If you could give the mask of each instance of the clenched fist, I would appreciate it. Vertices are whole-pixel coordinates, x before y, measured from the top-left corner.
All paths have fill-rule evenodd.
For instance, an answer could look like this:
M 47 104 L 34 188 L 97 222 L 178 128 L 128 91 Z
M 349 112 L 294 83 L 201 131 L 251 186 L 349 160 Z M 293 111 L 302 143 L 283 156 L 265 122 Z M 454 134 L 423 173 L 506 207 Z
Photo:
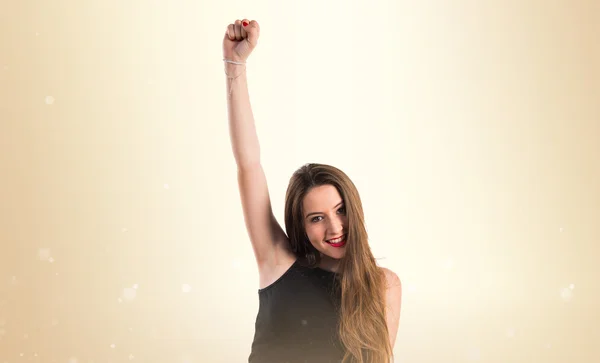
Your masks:
M 225 59 L 232 60 L 238 62 L 245 62 L 256 46 L 259 37 L 260 29 L 258 22 L 254 20 L 250 21 L 246 19 L 241 20 L 237 19 L 234 24 L 229 24 L 223 40 L 223 55 Z

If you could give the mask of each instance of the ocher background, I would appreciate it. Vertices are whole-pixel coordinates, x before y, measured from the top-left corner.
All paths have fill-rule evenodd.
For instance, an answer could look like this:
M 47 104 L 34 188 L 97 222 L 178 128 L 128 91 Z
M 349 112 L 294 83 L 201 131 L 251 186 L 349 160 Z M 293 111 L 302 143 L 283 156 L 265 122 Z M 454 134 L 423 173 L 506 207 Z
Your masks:
M 0 362 L 245 362 L 249 353 L 258 304 L 258 277 L 239 202 L 235 164 L 230 147 L 221 43 L 227 24 L 245 17 L 258 20 L 262 29 L 259 45 L 247 64 L 250 93 L 275 215 L 283 224 L 284 193 L 292 172 L 307 161 L 337 165 L 353 179 L 362 196 L 372 249 L 380 264 L 394 270 L 403 280 L 402 314 L 395 351 L 398 362 L 600 362 L 600 250 L 600 4 L 596 1 L 327 1 L 278 2 L 274 1 L 57 1 L 3 1 L 0 7 Z

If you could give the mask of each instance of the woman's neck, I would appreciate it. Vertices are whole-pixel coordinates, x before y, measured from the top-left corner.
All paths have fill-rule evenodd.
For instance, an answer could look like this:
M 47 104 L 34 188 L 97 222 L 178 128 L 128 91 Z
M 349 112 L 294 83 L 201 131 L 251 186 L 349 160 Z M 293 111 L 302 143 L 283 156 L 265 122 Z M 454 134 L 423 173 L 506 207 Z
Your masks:
M 339 262 L 341 262 L 337 259 L 334 259 L 328 256 L 321 254 L 321 259 L 319 264 L 319 268 L 329 271 L 334 272 L 338 272 Z

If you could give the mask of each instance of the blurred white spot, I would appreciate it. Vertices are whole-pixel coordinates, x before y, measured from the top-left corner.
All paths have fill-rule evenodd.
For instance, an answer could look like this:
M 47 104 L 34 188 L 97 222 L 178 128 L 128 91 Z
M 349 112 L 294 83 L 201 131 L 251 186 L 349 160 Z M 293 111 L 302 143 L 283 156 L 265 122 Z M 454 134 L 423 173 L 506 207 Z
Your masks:
M 164 189 L 169 189 L 169 185 L 168 184 L 164 184 Z
M 7 331 L 1 328 L 0 329 L 0 336 L 1 338 L 4 334 L 5 335 L 6 332 Z
M 559 232 L 563 232 L 564 230 L 564 228 L 560 227 L 559 230 Z
M 42 261 L 46 261 L 49 259 L 50 255 L 50 249 L 48 248 L 41 248 L 39 249 L 38 250 L 38 259 Z
M 54 104 L 55 100 L 54 97 L 50 96 L 46 96 L 45 100 L 46 104 L 50 105 Z
M 6 64 L 3 68 L 4 70 L 8 70 L 8 66 Z
M 509 339 L 514 337 L 515 335 L 515 329 L 511 328 L 509 328 L 508 330 L 507 328 L 506 335 L 508 339 L 509 337 Z
M 569 287 L 572 291 L 575 287 L 575 285 L 574 284 L 570 284 Z
M 127 329 L 130 331 L 131 333 L 133 330 L 131 327 Z
M 139 285 L 137 284 L 135 284 L 131 287 L 133 287 L 133 289 L 138 289 Z
M 122 297 L 124 301 L 132 301 L 136 296 L 136 290 L 132 288 L 124 288 L 123 291 L 123 295 Z
M 68 362 L 69 363 L 75 363 L 79 362 L 77 360 L 77 358 L 73 357 L 71 357 Z
M 187 293 L 189 293 L 191 290 L 191 286 L 188 284 L 183 284 L 181 288 L 182 288 L 182 292 Z
M 307 320 L 303 320 L 301 321 L 302 325 L 307 325 Z
M 119 298 L 116 300 L 120 303 L 121 303 L 124 301 L 120 298 Z
M 24 353 L 20 353 L 21 358 L 23 355 L 24 357 Z
M 454 261 L 452 257 L 448 257 L 444 263 L 443 266 L 445 269 L 449 270 L 453 269 L 454 265 Z
M 243 264 L 241 259 L 236 257 L 232 259 L 232 268 L 237 270 L 241 269 Z
M 60 274 L 57 272 L 54 274 L 57 276 Z
M 122 228 L 122 232 L 124 233 L 128 231 L 128 229 L 126 228 Z
M 16 276 L 12 276 L 11 279 L 11 284 L 15 285 L 16 283 L 17 285 L 17 278 Z
M 36 32 L 35 35 L 38 36 L 39 36 L 39 32 Z
M 567 288 L 563 288 L 560 293 L 561 297 L 564 302 L 568 302 L 572 299 L 573 295 L 573 293 L 571 289 Z
M 549 343 L 546 344 L 546 349 L 550 349 L 551 348 L 551 344 Z
M 38 356 L 37 353 L 34 353 L 34 357 L 37 357 Z
M 467 359 L 470 361 L 478 361 L 480 358 L 480 352 L 479 348 L 470 348 L 467 353 Z
M 132 354 L 129 355 L 129 360 L 133 360 L 134 359 L 134 355 Z
M 24 339 L 28 339 L 29 337 L 27 333 L 25 333 L 23 337 Z
M 48 260 L 48 262 L 53 263 L 55 261 L 53 257 L 49 257 Z
M 110 345 L 111 346 L 109 347 L 114 349 L 116 346 L 114 343 Z

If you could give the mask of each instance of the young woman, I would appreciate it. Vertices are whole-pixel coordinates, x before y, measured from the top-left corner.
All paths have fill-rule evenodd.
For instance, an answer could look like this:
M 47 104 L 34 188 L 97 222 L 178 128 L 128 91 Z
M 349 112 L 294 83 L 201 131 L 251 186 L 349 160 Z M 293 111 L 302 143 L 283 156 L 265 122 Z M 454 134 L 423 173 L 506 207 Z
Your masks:
M 298 169 L 291 178 L 285 196 L 285 233 L 273 215 L 267 183 L 260 159 L 260 148 L 249 99 L 245 62 L 257 44 L 260 28 L 257 22 L 243 19 L 228 25 L 223 42 L 223 48 L 227 86 L 228 114 L 232 148 L 237 165 L 239 189 L 246 227 L 253 249 L 259 272 L 259 306 L 249 363 L 307 362 L 314 363 L 337 362 L 385 363 L 392 361 L 392 353 L 398 328 L 401 299 L 401 284 L 397 275 L 389 269 L 378 267 L 369 247 L 361 201 L 357 189 L 345 173 L 332 166 L 320 164 L 307 164 Z

